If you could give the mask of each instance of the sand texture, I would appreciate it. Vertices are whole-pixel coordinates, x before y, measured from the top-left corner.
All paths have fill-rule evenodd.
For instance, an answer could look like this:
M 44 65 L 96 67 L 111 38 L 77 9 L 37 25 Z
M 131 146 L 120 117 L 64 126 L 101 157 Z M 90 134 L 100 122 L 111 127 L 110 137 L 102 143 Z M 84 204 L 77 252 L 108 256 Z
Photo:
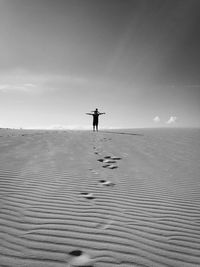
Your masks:
M 7 130 L 0 129 L 0 266 L 55 267 L 91 266 L 100 267 L 139 267 L 155 267 L 159 266 L 184 267 L 200 266 L 200 129 L 154 129 L 102 131 L 95 133 L 88 131 L 39 131 Z

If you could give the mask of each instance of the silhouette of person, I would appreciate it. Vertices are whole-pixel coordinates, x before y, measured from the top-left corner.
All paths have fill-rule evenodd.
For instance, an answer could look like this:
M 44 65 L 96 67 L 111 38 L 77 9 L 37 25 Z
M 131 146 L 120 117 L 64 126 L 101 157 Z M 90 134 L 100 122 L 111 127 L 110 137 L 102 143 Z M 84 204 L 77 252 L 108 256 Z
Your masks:
M 88 115 L 92 115 L 93 117 L 93 131 L 95 131 L 95 127 L 97 132 L 98 130 L 98 125 L 99 119 L 99 115 L 106 114 L 105 112 L 101 113 L 99 112 L 97 108 L 96 109 L 95 111 L 91 111 L 94 113 L 85 113 Z

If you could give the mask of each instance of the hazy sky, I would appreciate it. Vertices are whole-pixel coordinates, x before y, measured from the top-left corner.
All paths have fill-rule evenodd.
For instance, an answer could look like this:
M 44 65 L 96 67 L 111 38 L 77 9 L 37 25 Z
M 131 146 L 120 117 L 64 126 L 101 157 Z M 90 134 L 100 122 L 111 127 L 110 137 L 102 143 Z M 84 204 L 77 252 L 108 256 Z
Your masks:
M 0 0 L 0 127 L 52 127 L 58 125 L 69 127 L 86 127 L 91 125 L 91 117 L 84 114 L 97 108 L 107 113 L 100 118 L 100 127 L 147 127 L 200 126 L 200 15 L 200 0 L 57 0 Z

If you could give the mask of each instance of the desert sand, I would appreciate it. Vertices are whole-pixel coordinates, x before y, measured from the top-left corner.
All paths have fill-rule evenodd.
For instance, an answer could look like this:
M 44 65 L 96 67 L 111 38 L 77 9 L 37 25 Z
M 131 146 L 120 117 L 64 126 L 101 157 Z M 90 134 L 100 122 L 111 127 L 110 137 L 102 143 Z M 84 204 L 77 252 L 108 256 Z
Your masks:
M 55 267 L 89 266 L 102 267 L 123 267 L 134 266 L 155 267 L 159 266 L 184 267 L 200 266 L 200 129 L 147 129 L 125 130 L 104 130 L 98 132 L 86 131 L 41 131 L 0 129 L 0 266 Z

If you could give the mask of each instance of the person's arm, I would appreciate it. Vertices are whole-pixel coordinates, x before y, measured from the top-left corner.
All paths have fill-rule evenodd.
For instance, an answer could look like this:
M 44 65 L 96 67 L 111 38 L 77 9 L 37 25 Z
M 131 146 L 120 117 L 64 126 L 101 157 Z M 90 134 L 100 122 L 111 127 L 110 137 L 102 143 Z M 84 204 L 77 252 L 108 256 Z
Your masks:
M 85 113 L 88 115 L 94 115 L 91 113 Z
M 99 115 L 107 114 L 104 112 L 103 113 L 99 113 Z

